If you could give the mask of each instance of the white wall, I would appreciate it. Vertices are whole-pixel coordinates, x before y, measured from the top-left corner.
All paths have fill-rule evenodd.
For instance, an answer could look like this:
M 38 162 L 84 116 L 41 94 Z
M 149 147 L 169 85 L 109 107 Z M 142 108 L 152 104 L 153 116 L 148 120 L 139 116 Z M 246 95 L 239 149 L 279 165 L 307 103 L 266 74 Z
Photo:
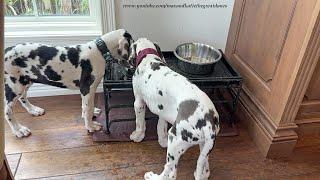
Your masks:
M 177 45 L 186 42 L 198 42 L 205 43 L 224 50 L 225 48 L 233 8 L 234 0 L 152 0 L 154 1 L 146 0 L 115 0 L 116 8 L 116 18 L 117 28 L 124 28 L 133 34 L 134 38 L 145 37 L 150 38 L 153 42 L 158 42 L 162 50 L 174 50 Z M 126 8 L 122 5 L 133 5 L 150 4 L 154 5 L 163 4 L 184 4 L 184 3 L 188 4 L 192 3 L 197 4 L 214 4 L 227 5 L 227 8 L 209 8 L 205 9 L 199 8 L 140 8 Z

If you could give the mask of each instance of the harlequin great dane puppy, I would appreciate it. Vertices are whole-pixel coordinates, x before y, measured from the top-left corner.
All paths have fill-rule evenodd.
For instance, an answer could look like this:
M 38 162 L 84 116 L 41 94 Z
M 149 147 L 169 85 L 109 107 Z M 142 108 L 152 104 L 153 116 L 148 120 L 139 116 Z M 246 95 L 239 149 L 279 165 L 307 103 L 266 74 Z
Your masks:
M 168 146 L 167 153 L 167 162 L 162 173 L 158 175 L 151 172 L 146 173 L 144 179 L 175 179 L 177 166 L 180 156 L 190 147 L 194 145 L 200 145 L 200 155 L 197 163 L 197 167 L 194 174 L 196 179 L 208 179 L 210 174 L 209 170 L 208 155 L 214 145 L 215 138 L 219 130 L 219 117 L 214 105 L 208 96 L 195 85 L 188 81 L 188 79 L 167 67 L 162 55 L 159 47 L 153 43 L 146 39 L 139 39 L 131 46 L 132 50 L 129 60 L 131 64 L 135 61 L 136 69 L 133 79 L 133 87 L 135 98 L 134 107 L 136 115 L 136 130 L 131 134 L 130 139 L 136 142 L 142 141 L 145 136 L 146 125 L 145 124 L 145 111 L 146 105 L 149 107 L 150 111 L 159 116 L 157 128 L 158 138 L 159 144 L 163 147 Z M 167 133 L 167 122 L 173 125 L 169 131 L 169 136 Z
M 85 126 L 89 132 L 101 129 L 101 124 L 92 121 L 94 109 L 94 96 L 96 89 L 104 74 L 105 70 L 105 58 L 112 58 L 112 56 L 122 62 L 126 63 L 129 55 L 129 49 L 132 38 L 129 33 L 121 29 L 106 34 L 94 41 L 89 42 L 85 44 L 64 47 L 47 45 L 35 43 L 26 43 L 7 48 L 5 51 L 5 60 L 4 64 L 5 68 L 5 117 L 13 132 L 18 138 L 29 136 L 31 132 L 28 128 L 22 125 L 14 118 L 12 109 L 15 103 L 19 100 L 24 108 L 31 114 L 35 116 L 39 116 L 44 114 L 45 110 L 30 103 L 27 98 L 27 92 L 30 86 L 34 83 L 40 83 L 63 88 L 76 89 L 80 89 L 82 100 L 82 116 L 85 122 Z

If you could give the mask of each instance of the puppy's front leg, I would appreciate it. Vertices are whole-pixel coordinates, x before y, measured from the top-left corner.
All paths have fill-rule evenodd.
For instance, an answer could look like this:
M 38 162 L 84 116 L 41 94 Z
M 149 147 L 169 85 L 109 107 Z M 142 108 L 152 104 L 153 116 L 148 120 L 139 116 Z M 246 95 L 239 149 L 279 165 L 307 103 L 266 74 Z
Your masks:
M 135 103 L 134 101 L 134 106 L 136 118 L 136 130 L 130 135 L 130 139 L 134 141 L 135 142 L 140 142 L 144 139 L 145 135 L 146 126 L 145 119 L 145 114 L 146 106 L 145 102 L 141 99 L 140 98 L 136 98 Z
M 94 93 L 93 89 L 90 89 L 90 92 L 84 96 L 82 95 L 81 94 L 82 100 L 82 115 L 84 119 L 85 123 L 85 126 L 89 132 L 99 131 L 100 130 L 102 126 L 101 124 L 97 122 L 93 122 L 92 120 L 94 111 Z

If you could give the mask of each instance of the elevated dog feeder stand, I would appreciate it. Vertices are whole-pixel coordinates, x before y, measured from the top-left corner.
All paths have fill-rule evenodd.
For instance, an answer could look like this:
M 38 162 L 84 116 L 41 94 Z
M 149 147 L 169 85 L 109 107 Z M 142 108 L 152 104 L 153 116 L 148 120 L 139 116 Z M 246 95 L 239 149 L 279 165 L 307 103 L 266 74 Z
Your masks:
M 175 71 L 187 77 L 191 82 L 195 84 L 201 89 L 205 90 L 209 90 L 213 93 L 219 93 L 218 98 L 212 98 L 214 104 L 221 104 L 228 105 L 230 108 L 227 119 L 229 125 L 234 125 L 235 121 L 233 116 L 235 112 L 242 86 L 243 79 L 239 74 L 228 62 L 225 56 L 223 55 L 222 59 L 216 64 L 214 70 L 211 74 L 204 76 L 187 74 L 178 69 L 176 65 L 177 59 L 172 52 L 163 52 L 164 56 L 169 67 Z M 133 104 L 119 104 L 111 106 L 109 103 L 111 96 L 112 91 L 117 90 L 127 90 L 132 91 L 132 84 L 131 80 L 114 80 L 110 79 L 111 69 L 111 64 L 107 64 L 106 71 L 103 84 L 105 105 L 106 123 L 105 131 L 108 135 L 110 132 L 110 128 L 113 123 L 118 123 L 122 121 L 133 121 L 136 119 L 114 119 L 110 122 L 109 115 L 110 111 L 115 108 L 124 108 L 133 107 Z M 156 117 L 146 118 L 146 120 L 158 119 Z M 226 120 L 221 118 L 220 117 L 221 121 Z

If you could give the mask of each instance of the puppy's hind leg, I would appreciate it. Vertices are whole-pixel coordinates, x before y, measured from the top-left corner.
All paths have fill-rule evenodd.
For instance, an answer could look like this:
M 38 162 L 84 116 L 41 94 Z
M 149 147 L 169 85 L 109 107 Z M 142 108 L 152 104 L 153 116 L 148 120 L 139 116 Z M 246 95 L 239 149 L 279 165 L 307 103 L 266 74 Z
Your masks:
M 145 173 L 144 178 L 147 180 L 161 180 L 165 179 L 172 180 L 176 179 L 177 175 L 177 170 L 178 162 L 181 156 L 191 145 L 191 144 L 183 140 L 182 140 L 181 136 L 179 137 L 180 136 L 177 137 L 174 129 L 176 128 L 175 125 L 174 126 L 170 128 L 168 139 L 167 160 L 163 172 L 159 175 L 156 174 L 151 171 L 152 172 L 149 172 Z
M 166 148 L 167 146 L 168 140 L 167 142 L 168 138 L 168 134 L 167 129 L 168 124 L 164 119 L 160 118 L 159 118 L 157 126 L 158 141 L 161 147 Z
M 146 105 L 144 101 L 138 97 L 137 96 L 134 103 L 134 107 L 136 118 L 136 130 L 130 135 L 130 139 L 135 142 L 140 142 L 144 139 L 145 135 L 146 126 L 145 117 Z
M 25 127 L 18 123 L 18 122 L 13 115 L 13 108 L 18 99 L 21 95 L 23 92 L 25 88 L 25 86 L 19 83 L 12 84 L 7 82 L 5 85 L 5 118 L 7 121 L 14 135 L 15 135 L 19 138 L 30 136 L 31 132 L 27 127 Z
M 29 100 L 27 98 L 27 92 L 30 87 L 33 84 L 28 84 L 30 85 L 27 85 L 24 91 L 19 99 L 20 102 L 22 106 L 26 109 L 28 113 L 34 116 L 40 116 L 45 114 L 45 110 L 39 107 L 35 106 L 29 102 Z
M 212 132 L 211 127 L 203 127 L 207 129 L 207 132 L 210 132 L 210 135 L 209 133 L 205 133 L 205 135 L 206 137 L 204 142 L 200 144 L 200 154 L 197 163 L 197 167 L 195 173 L 194 171 L 195 180 L 206 180 L 209 178 L 210 174 L 209 164 L 208 159 L 209 154 L 211 151 L 214 145 L 215 141 L 215 134 Z

